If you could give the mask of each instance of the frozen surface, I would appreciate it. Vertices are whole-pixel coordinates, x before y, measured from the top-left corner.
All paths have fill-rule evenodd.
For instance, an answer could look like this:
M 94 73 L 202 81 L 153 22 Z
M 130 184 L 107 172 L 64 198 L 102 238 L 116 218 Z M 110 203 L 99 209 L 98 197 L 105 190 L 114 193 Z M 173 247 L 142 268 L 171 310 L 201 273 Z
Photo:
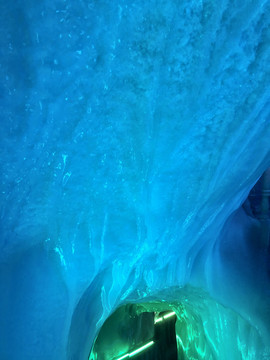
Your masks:
M 132 1 L 84 1 L 74 0 L 52 1 L 16 0 L 8 2 L 0 1 L 1 19 L 0 100 L 1 122 L 0 140 L 1 145 L 0 314 L 0 358 L 4 360 L 86 359 L 99 328 L 109 315 L 122 303 L 164 300 L 171 304 L 181 303 L 177 289 L 187 286 L 196 287 L 205 299 L 205 308 L 197 307 L 199 297 L 190 296 L 197 319 L 204 319 L 214 300 L 217 320 L 225 305 L 224 315 L 231 311 L 243 320 L 230 321 L 232 337 L 226 340 L 234 355 L 224 354 L 222 339 L 226 330 L 219 330 L 214 323 L 205 344 L 213 343 L 216 349 L 211 352 L 213 359 L 270 359 L 270 292 L 267 256 L 257 239 L 261 226 L 239 208 L 257 179 L 270 164 L 270 97 L 269 92 L 270 70 L 270 1 L 192 1 L 188 0 Z M 241 321 L 246 322 L 251 330 L 245 333 Z

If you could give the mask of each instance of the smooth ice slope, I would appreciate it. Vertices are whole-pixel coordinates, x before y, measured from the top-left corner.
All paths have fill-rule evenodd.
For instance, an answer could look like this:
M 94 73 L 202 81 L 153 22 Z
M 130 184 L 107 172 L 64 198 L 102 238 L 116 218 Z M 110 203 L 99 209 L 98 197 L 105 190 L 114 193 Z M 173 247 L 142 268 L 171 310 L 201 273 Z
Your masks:
M 213 343 L 216 350 L 211 352 L 214 359 L 232 359 L 231 355 L 223 351 L 225 338 L 227 347 L 232 348 L 234 359 L 269 359 L 269 277 L 263 264 L 266 258 L 260 246 L 253 246 L 259 225 L 238 209 L 253 185 L 270 163 L 269 87 L 270 73 L 269 27 L 270 1 L 192 1 L 188 0 L 132 1 L 71 1 L 15 1 L 0 3 L 1 16 L 1 181 L 0 322 L 0 358 L 9 360 L 86 359 L 98 330 L 107 317 L 122 303 L 165 300 L 170 304 L 182 303 L 178 293 L 180 287 L 193 286 L 207 298 L 203 310 L 199 305 L 199 297 L 190 296 L 202 334 L 204 326 L 202 320 L 213 301 L 242 317 L 258 335 L 250 336 L 234 321 L 231 340 L 214 330 L 201 340 L 207 345 Z M 236 334 L 243 340 L 235 344 Z

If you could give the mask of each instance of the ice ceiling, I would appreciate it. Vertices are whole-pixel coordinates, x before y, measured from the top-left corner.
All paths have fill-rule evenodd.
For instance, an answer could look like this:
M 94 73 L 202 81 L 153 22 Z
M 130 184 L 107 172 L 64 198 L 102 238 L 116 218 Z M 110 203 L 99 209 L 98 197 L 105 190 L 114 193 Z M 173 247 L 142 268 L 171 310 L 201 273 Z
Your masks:
M 96 335 L 109 315 L 124 303 L 145 303 L 149 307 L 165 302 L 178 313 L 177 332 L 178 345 L 183 348 L 187 359 L 270 359 L 270 311 L 269 256 L 260 241 L 260 222 L 246 215 L 241 206 L 250 190 L 270 163 L 270 26 L 270 1 L 158 0 L 101 0 L 23 1 L 0 2 L 1 18 L 1 99 L 1 132 L 0 325 L 0 359 L 86 360 Z

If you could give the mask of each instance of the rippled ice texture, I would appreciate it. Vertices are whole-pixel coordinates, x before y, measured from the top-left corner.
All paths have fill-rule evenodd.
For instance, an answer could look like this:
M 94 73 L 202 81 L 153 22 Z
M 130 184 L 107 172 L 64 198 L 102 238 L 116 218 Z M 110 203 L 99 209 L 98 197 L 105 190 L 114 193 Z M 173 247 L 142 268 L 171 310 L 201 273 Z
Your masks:
M 247 217 L 239 207 L 258 178 L 269 165 L 270 140 L 269 105 L 270 58 L 269 1 L 160 0 L 156 1 L 99 0 L 25 1 L 14 0 L 9 2 L 0 1 L 1 26 L 1 132 L 0 333 L 0 359 L 86 359 L 97 331 L 112 311 L 122 303 L 129 301 L 141 302 L 150 299 L 172 301 L 178 294 L 173 289 L 187 285 L 202 289 L 218 302 L 239 314 L 255 328 L 261 338 L 261 345 L 254 348 L 247 359 L 267 358 L 270 329 L 270 296 L 269 277 L 264 266 L 266 258 L 256 240 L 257 222 Z M 216 359 L 229 359 L 218 345 L 222 340 L 214 338 L 214 332 L 211 341 L 217 345 Z M 74 310 L 83 294 L 88 294 L 83 310 Z M 241 331 L 235 326 L 234 335 Z

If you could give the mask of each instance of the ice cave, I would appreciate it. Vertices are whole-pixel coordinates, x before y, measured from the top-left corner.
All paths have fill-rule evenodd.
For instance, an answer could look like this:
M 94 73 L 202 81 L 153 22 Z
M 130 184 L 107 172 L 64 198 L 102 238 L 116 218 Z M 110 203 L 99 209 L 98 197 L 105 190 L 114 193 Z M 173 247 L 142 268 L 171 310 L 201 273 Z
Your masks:
M 1 19 L 0 46 L 0 127 L 0 184 L 0 360 L 270 360 L 270 10 L 270 0 L 16 0 L 8 1 L 0 0 Z

